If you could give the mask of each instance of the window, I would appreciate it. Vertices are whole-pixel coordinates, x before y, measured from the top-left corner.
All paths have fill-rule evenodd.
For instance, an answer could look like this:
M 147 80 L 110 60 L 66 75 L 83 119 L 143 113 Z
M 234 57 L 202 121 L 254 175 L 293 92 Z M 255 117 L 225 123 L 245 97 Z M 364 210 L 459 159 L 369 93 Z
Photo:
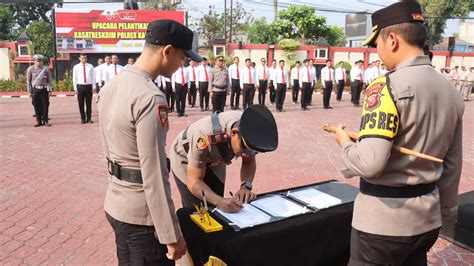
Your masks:
M 78 49 L 82 49 L 83 48 L 83 44 L 81 43 L 76 43 L 76 48 Z
M 18 48 L 19 52 L 19 56 L 29 56 L 30 54 L 29 49 L 27 45 L 19 45 Z
M 214 47 L 215 49 L 215 53 L 216 57 L 218 55 L 224 55 L 224 47 Z
M 316 49 L 315 52 L 314 57 L 320 59 L 325 59 L 329 58 L 327 56 L 327 50 L 329 50 L 325 48 L 323 49 Z

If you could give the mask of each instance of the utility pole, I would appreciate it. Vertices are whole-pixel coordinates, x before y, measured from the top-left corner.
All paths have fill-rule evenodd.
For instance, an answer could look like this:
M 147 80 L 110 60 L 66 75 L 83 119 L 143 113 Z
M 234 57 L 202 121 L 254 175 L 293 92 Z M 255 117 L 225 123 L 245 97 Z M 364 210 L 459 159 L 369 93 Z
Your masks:
M 229 43 L 232 43 L 232 39 L 233 31 L 232 33 L 233 27 L 233 0 L 230 0 L 230 28 L 229 39 Z
M 278 1 L 276 0 L 274 0 L 274 21 L 278 20 L 277 19 L 278 7 Z
M 224 3 L 224 39 L 227 43 L 227 0 L 225 0 Z
M 54 3 L 51 11 L 52 13 L 52 21 L 53 39 L 53 51 L 54 59 L 53 63 L 55 80 L 57 85 L 59 84 L 58 68 L 57 59 L 57 49 L 56 22 L 55 6 Z

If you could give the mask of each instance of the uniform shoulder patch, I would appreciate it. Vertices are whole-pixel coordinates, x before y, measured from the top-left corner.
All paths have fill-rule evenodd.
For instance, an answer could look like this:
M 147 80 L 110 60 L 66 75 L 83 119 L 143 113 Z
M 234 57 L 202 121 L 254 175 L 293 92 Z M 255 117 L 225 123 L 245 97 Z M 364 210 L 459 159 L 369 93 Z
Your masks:
M 363 111 L 360 126 L 359 139 L 367 137 L 377 137 L 392 140 L 397 134 L 400 120 L 398 111 L 395 103 L 391 95 L 389 84 L 386 76 L 375 79 L 367 88 L 364 99 Z
M 207 137 L 202 135 L 197 139 L 196 144 L 197 149 L 201 151 L 205 149 L 209 146 L 209 141 Z
M 158 108 L 158 117 L 162 126 L 165 126 L 168 122 L 168 106 L 166 105 L 159 105 Z

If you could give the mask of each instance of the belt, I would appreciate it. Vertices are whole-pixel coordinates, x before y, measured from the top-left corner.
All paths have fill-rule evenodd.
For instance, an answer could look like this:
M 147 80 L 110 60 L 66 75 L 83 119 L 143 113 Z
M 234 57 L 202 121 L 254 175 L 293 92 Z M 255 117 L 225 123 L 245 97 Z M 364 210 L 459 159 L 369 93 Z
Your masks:
M 228 87 L 226 86 L 219 86 L 213 85 L 213 88 L 221 89 L 225 89 Z
M 122 168 L 118 163 L 114 162 L 107 158 L 108 166 L 108 170 L 109 174 L 113 175 L 119 179 L 125 181 L 133 183 L 137 183 L 142 184 L 143 182 L 141 172 L 140 170 L 132 169 Z
M 422 196 L 430 193 L 435 190 L 436 186 L 436 182 L 431 183 L 427 184 L 409 185 L 400 187 L 395 187 L 373 184 L 368 182 L 361 177 L 359 187 L 361 193 L 367 195 L 384 198 L 412 198 Z
M 39 89 L 45 89 L 49 86 L 35 86 L 32 88 Z

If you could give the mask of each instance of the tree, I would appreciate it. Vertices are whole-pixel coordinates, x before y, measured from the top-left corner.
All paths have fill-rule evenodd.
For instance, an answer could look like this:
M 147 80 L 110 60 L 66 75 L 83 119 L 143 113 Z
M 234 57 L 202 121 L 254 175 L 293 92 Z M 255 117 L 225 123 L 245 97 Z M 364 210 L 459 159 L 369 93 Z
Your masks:
M 273 23 L 272 26 L 277 34 L 284 38 L 295 38 L 301 40 L 302 43 L 308 43 L 321 37 L 326 33 L 326 20 L 324 17 L 315 15 L 315 9 L 308 6 L 299 6 L 293 5 L 284 10 L 280 11 L 278 14 L 278 20 Z
M 171 0 L 148 0 L 148 1 L 141 4 L 141 9 L 150 10 L 176 10 L 176 5 L 173 5 Z
M 463 17 L 468 15 L 470 11 L 474 11 L 474 2 L 471 0 L 419 0 L 420 5 L 421 4 L 427 27 L 427 42 L 430 47 L 431 48 L 440 42 L 445 28 L 447 19 L 454 17 Z
M 49 12 L 53 6 L 53 4 L 16 4 L 12 5 L 9 5 L 14 15 L 16 22 L 21 29 L 27 28 L 33 21 L 43 20 L 50 24 L 50 19 Z
M 330 46 L 345 46 L 347 42 L 346 37 L 344 32 L 344 28 L 334 25 L 327 27 L 327 31 L 325 35 L 326 40 Z
M 227 18 L 226 29 L 224 29 L 224 13 L 217 12 L 214 6 L 209 6 L 208 13 L 204 15 L 198 22 L 192 25 L 205 40 L 207 45 L 210 45 L 214 39 L 219 38 L 223 38 L 230 35 L 230 28 L 232 23 L 232 30 L 234 35 L 245 33 L 250 23 L 253 22 L 253 18 L 251 14 L 246 11 L 243 7 L 241 3 L 236 3 L 233 9 L 232 18 L 230 15 L 230 9 L 227 9 Z
M 271 44 L 275 44 L 279 41 L 276 35 L 273 30 L 272 25 L 268 24 L 265 17 L 261 17 L 263 18 L 257 19 L 251 24 L 247 27 L 248 41 L 248 42 L 253 43 Z
M 0 4 L 0 40 L 10 40 L 14 38 L 13 28 L 15 24 L 15 20 L 13 16 L 13 14 L 11 10 L 8 6 L 2 4 L 1 6 Z
M 52 33 L 51 26 L 48 22 L 39 20 L 41 21 L 35 21 L 27 28 L 26 32 L 33 44 L 34 54 L 41 54 L 45 56 L 48 61 L 53 55 L 53 37 Z

